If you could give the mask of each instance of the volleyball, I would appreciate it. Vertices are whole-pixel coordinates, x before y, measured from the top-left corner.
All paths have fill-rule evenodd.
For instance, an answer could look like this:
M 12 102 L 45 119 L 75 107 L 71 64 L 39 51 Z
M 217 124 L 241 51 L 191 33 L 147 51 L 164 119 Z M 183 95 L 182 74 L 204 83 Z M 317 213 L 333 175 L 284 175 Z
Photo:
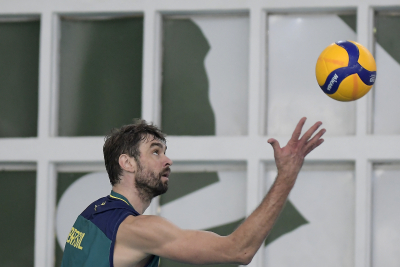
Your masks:
M 334 99 L 340 101 L 351 101 L 359 99 L 369 92 L 376 79 L 376 64 L 373 56 L 365 47 L 358 43 L 353 41 L 339 41 L 330 45 L 322 51 L 317 61 L 316 68 L 316 78 L 320 87 L 325 94 Z

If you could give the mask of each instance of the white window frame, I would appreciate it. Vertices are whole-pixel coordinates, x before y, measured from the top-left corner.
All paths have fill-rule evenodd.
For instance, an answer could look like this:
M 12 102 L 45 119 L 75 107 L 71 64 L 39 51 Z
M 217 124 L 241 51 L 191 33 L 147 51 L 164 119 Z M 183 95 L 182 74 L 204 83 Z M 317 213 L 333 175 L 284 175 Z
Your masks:
M 66 163 L 103 163 L 102 151 L 103 137 L 56 137 L 57 110 L 59 18 L 60 14 L 140 13 L 144 15 L 143 77 L 142 114 L 144 119 L 159 123 L 161 111 L 160 103 L 161 67 L 161 26 L 163 14 L 176 14 L 218 12 L 248 12 L 250 19 L 249 79 L 249 106 L 248 135 L 240 137 L 178 137 L 172 136 L 168 138 L 169 156 L 176 161 L 243 161 L 247 163 L 247 214 L 251 213 L 261 201 L 263 194 L 260 189 L 263 179 L 264 162 L 273 162 L 273 152 L 267 141 L 271 136 L 263 136 L 265 116 L 266 82 L 266 40 L 267 18 L 269 13 L 308 11 L 357 10 L 357 40 L 373 52 L 373 10 L 384 10 L 400 6 L 397 0 L 343 0 L 331 1 L 285 0 L 281 1 L 251 0 L 247 1 L 235 0 L 219 0 L 215 1 L 201 0 L 131 0 L 100 1 L 78 0 L 15 0 L 0 2 L 0 16 L 39 15 L 41 19 L 40 44 L 38 134 L 37 138 L 0 138 L 0 163 L 36 162 L 37 174 L 34 266 L 39 267 L 54 267 L 55 229 L 56 165 Z M 309 155 L 307 160 L 328 162 L 335 161 L 349 161 L 355 163 L 355 263 L 356 267 L 371 266 L 371 184 L 372 163 L 400 161 L 400 136 L 396 135 L 383 136 L 371 135 L 372 93 L 356 101 L 356 136 L 327 137 L 325 144 Z M 263 266 L 261 253 L 258 253 L 249 266 Z M 289 136 L 274 136 L 283 144 L 288 140 Z M 155 205 L 151 210 L 154 215 L 158 209 Z

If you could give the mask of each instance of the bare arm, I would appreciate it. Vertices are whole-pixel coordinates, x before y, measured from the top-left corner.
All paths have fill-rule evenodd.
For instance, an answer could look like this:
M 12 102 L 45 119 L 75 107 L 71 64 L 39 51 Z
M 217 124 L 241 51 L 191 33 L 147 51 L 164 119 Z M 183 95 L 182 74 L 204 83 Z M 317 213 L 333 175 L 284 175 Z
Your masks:
M 304 161 L 304 157 L 323 142 L 322 136 L 325 132 L 324 128 L 311 138 L 322 123 L 317 122 L 300 138 L 301 131 L 306 118 L 302 118 L 296 127 L 291 139 L 285 147 L 281 148 L 275 139 L 267 140 L 273 146 L 275 159 L 278 170 L 278 175 L 274 184 L 260 205 L 231 235 L 224 237 L 207 231 L 182 230 L 166 220 L 156 216 L 143 216 L 135 217 L 129 216 L 121 225 L 118 231 L 116 245 L 129 248 L 136 252 L 159 255 L 170 259 L 193 264 L 228 263 L 248 264 L 251 260 L 271 230 L 280 213 L 289 193 L 293 186 Z
M 298 124 L 291 138 L 286 146 L 281 148 L 277 140 L 271 138 L 268 141 L 272 146 L 274 150 L 275 161 L 278 169 L 278 175 L 272 187 L 260 205 L 230 236 L 240 243 L 242 253 L 244 253 L 245 258 L 252 258 L 270 232 L 286 201 L 289 193 L 293 187 L 304 161 L 305 156 L 324 141 L 321 137 L 325 132 L 325 129 L 320 130 L 313 138 L 311 138 L 322 123 L 317 121 L 300 139 L 301 130 L 305 122 L 306 118 L 302 118 Z
M 148 254 L 152 254 L 169 259 L 192 264 L 232 263 L 241 264 L 246 264 L 239 253 L 239 247 L 231 238 L 218 235 L 212 232 L 195 230 L 185 230 L 178 227 L 170 222 L 159 216 L 149 216 L 143 215 L 136 217 L 130 216 L 121 224 L 117 234 L 117 240 L 116 245 L 121 246 L 128 247 L 134 252 L 144 252 L 142 258 Z

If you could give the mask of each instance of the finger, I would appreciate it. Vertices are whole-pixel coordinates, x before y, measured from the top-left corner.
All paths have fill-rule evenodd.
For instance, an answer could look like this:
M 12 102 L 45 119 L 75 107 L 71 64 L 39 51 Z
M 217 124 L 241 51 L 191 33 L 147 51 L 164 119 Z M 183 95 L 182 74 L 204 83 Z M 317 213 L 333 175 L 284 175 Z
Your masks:
M 319 121 L 317 122 L 311 127 L 310 128 L 303 136 L 301 139 L 302 142 L 305 143 L 309 140 L 314 133 L 322 124 L 323 123 Z
M 306 147 L 308 146 L 312 146 L 314 144 L 325 134 L 326 130 L 327 129 L 321 129 L 312 139 L 308 141 Z
M 292 135 L 291 141 L 295 141 L 299 140 L 300 135 L 303 127 L 306 120 L 306 117 L 302 117 L 304 118 L 301 118 L 296 127 Z
M 278 141 L 276 140 L 277 139 L 271 138 L 266 142 L 270 143 L 273 148 L 274 152 L 275 152 L 280 149 L 280 145 Z
M 324 141 L 324 139 L 319 139 L 318 141 L 308 148 L 304 155 L 305 156 L 307 155 L 317 147 L 323 143 Z
M 323 139 L 321 139 L 322 135 L 324 135 L 326 131 L 325 129 L 321 129 L 307 144 L 305 148 L 305 155 L 306 155 L 321 144 L 323 143 Z

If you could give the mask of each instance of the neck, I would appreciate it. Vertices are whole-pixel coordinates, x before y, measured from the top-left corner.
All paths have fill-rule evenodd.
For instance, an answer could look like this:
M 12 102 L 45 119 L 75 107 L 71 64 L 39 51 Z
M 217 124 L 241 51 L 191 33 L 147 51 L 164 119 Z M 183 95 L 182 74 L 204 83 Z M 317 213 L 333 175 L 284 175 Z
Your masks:
M 129 186 L 123 185 L 121 180 L 121 183 L 114 185 L 112 188 L 113 191 L 124 196 L 124 197 L 128 199 L 129 203 L 133 206 L 135 210 L 141 214 L 143 214 L 145 211 L 149 206 L 151 202 L 151 199 L 145 199 L 141 198 L 141 195 L 139 191 L 133 186 Z

